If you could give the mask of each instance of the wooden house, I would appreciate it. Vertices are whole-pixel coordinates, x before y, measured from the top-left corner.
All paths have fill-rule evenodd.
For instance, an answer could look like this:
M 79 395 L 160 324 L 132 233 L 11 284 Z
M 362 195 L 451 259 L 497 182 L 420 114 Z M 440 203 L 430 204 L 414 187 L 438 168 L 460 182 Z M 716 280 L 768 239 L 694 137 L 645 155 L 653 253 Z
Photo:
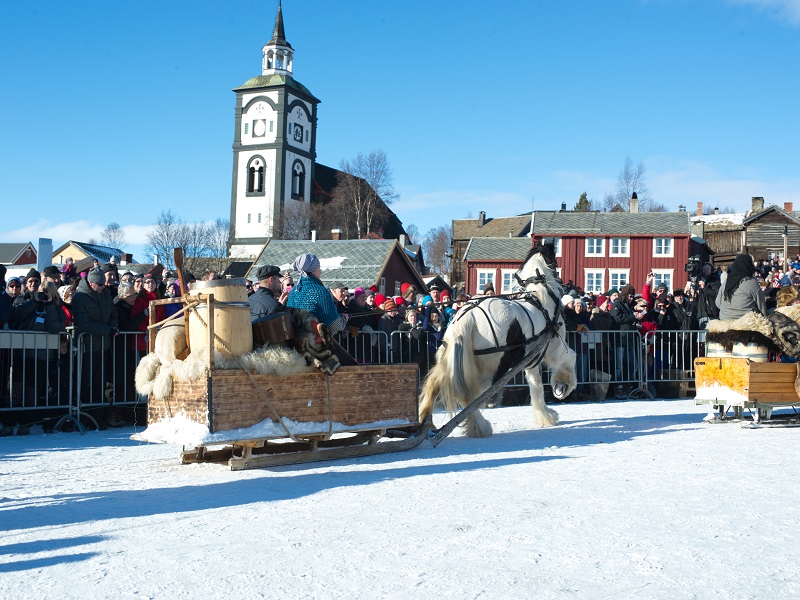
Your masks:
M 529 229 L 531 217 L 530 213 L 511 217 L 487 218 L 486 213 L 482 210 L 477 219 L 452 220 L 452 250 L 450 283 L 454 290 L 460 290 L 466 286 L 467 280 L 466 265 L 464 261 L 467 248 L 471 240 L 478 237 L 493 238 L 505 237 L 518 238 L 526 235 Z
M 19 266 L 36 265 L 38 259 L 37 250 L 30 241 L 26 243 L 0 243 L 0 263 L 8 267 Z
M 687 281 L 685 266 L 689 256 L 697 250 L 692 241 L 690 214 L 686 212 L 554 212 L 536 211 L 531 226 L 533 241 L 551 239 L 555 243 L 557 259 L 563 281 L 597 294 L 630 283 L 638 290 L 642 288 L 647 274 L 653 272 L 655 285 L 664 282 L 669 290 L 684 286 Z
M 786 202 L 783 209 L 773 205 L 751 214 L 743 220 L 744 234 L 743 250 L 751 255 L 757 260 L 784 257 L 784 247 L 787 251 L 787 257 L 791 258 L 800 253 L 800 219 L 793 211 L 793 202 Z
M 263 265 L 276 265 L 283 271 L 289 270 L 296 257 L 305 253 L 313 253 L 319 258 L 322 270 L 322 282 L 327 285 L 337 282 L 343 283 L 350 289 L 360 286 L 365 288 L 376 284 L 380 293 L 387 295 L 400 295 L 400 286 L 406 282 L 411 283 L 418 289 L 425 289 L 424 283 L 413 262 L 397 240 L 299 240 L 273 240 L 266 243 L 246 275 L 252 278 L 258 268 Z

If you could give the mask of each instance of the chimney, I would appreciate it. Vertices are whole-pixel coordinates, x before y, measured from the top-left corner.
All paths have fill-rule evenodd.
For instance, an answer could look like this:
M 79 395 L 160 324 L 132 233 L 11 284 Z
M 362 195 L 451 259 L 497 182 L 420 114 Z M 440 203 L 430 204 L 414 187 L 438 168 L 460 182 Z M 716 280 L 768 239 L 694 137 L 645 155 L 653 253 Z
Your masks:
M 132 263 L 132 254 L 126 253 L 122 253 L 120 257 L 120 264 L 123 265 L 127 265 L 131 263 Z
M 678 208 L 679 208 L 679 212 L 686 212 L 686 206 L 681 204 Z
M 703 202 L 697 202 L 697 207 L 696 216 L 702 216 L 703 214 Z
M 720 214 L 719 213 L 719 209 L 720 208 L 716 207 L 715 206 L 713 214 L 716 215 Z
M 791 214 L 793 211 L 793 202 L 784 202 L 784 209 L 786 212 Z
M 478 226 L 481 227 L 485 224 L 486 217 L 486 213 L 484 211 L 480 211 L 479 213 L 478 222 Z
M 764 197 L 752 197 L 752 212 L 754 213 L 761 212 L 764 208 Z
M 629 202 L 629 213 L 639 213 L 639 204 L 637 192 L 633 192 Z
M 335 241 L 340 241 L 341 239 L 341 234 L 342 232 L 340 228 L 335 228 L 331 230 L 331 239 Z
M 566 202 L 562 202 L 561 207 L 560 213 L 561 212 L 566 212 Z
M 401 248 L 405 248 L 406 244 L 406 235 L 401 233 L 398 237 L 398 241 Z
M 317 231 L 315 230 L 311 230 L 311 242 L 316 242 L 317 240 Z
M 154 261 L 153 263 L 154 265 L 158 265 L 159 263 L 159 258 L 158 254 L 155 254 L 153 260 Z

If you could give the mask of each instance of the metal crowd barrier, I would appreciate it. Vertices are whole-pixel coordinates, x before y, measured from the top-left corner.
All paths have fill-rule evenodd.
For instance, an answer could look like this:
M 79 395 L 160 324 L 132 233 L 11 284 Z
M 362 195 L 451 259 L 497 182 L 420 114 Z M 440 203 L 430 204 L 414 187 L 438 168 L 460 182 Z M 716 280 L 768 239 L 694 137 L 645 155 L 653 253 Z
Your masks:
M 134 406 L 147 401 L 135 392 L 134 378 L 136 366 L 144 352 L 137 349 L 144 334 L 136 332 L 121 332 L 114 338 L 77 334 L 70 328 L 65 332 L 54 334 L 28 331 L 0 330 L 0 421 L 5 427 L 30 424 L 48 419 L 56 419 L 55 428 L 59 428 L 67 421 L 71 421 L 80 432 L 85 431 L 81 418 L 100 426 L 98 419 L 86 410 L 123 406 Z
M 0 422 L 16 420 L 22 412 L 36 411 L 35 418 L 61 417 L 71 420 L 82 430 L 81 415 L 98 424 L 92 413 L 113 406 L 135 406 L 147 402 L 135 391 L 134 380 L 136 366 L 145 352 L 144 334 L 137 332 L 122 332 L 114 339 L 68 331 L 57 334 L 23 331 L 0 330 Z M 686 396 L 694 390 L 694 358 L 705 356 L 705 331 L 653 331 L 642 337 L 638 332 L 602 331 L 587 330 L 567 333 L 567 344 L 576 351 L 577 395 L 602 400 L 609 391 L 616 396 L 617 386 L 622 386 L 627 394 Z M 427 332 L 417 329 L 413 331 L 396 331 L 389 335 L 381 331 L 339 334 L 336 339 L 360 364 L 417 363 L 421 382 L 435 361 L 436 344 Z M 516 376 L 506 387 L 527 387 L 524 372 Z M 542 378 L 545 386 L 549 386 L 550 373 L 544 368 Z

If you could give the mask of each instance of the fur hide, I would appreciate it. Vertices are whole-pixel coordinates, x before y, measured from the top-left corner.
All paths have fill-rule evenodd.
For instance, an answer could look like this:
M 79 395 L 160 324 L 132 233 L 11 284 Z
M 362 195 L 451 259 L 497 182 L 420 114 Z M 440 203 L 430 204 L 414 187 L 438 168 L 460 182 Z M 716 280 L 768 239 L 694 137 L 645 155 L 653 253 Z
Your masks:
M 706 342 L 720 344 L 727 352 L 731 352 L 734 344 L 752 344 L 767 347 L 770 352 L 780 350 L 772 340 L 773 334 L 773 327 L 771 322 L 767 317 L 755 312 L 751 312 L 734 321 L 713 320 L 708 322 Z
M 800 307 L 795 305 L 781 308 L 768 317 L 752 312 L 745 315 L 739 319 L 732 321 L 713 320 L 708 323 L 706 341 L 710 343 L 717 343 L 723 346 L 730 353 L 734 344 L 754 344 L 765 347 L 769 350 L 800 358 Z
M 162 363 L 158 355 L 154 353 L 145 356 L 138 365 L 135 378 L 137 391 L 142 394 L 151 395 L 158 400 L 163 400 L 172 394 L 173 378 L 184 381 L 192 381 L 205 376 L 208 359 L 208 347 L 191 354 L 184 360 L 173 359 L 169 364 Z M 239 369 L 243 366 L 252 373 L 267 375 L 288 375 L 311 371 L 304 357 L 291 349 L 281 346 L 265 346 L 259 349 L 236 358 L 227 357 L 216 351 L 214 356 L 216 369 Z

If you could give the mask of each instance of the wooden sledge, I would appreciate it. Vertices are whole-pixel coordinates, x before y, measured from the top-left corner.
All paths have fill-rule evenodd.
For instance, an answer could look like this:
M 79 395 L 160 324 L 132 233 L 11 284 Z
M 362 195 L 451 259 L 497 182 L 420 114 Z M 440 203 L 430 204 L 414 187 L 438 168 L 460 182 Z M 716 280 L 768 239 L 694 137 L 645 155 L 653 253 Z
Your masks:
M 208 462 L 225 462 L 234 470 L 362 456 L 407 450 L 418 445 L 425 439 L 427 427 L 417 423 L 417 364 L 391 364 L 349 367 L 341 367 L 332 377 L 316 372 L 285 376 L 249 374 L 242 370 L 208 370 L 206 378 L 192 382 L 174 381 L 172 396 L 162 401 L 151 398 L 148 404 L 148 422 L 155 423 L 179 415 L 207 428 L 209 441 L 184 450 L 180 456 L 183 463 Z M 259 433 L 258 424 L 271 421 L 271 434 Z
M 798 364 L 767 362 L 755 362 L 747 358 L 725 357 L 706 357 L 695 359 L 695 367 L 696 405 L 709 404 L 719 408 L 721 417 L 725 416 L 727 408 L 733 408 L 734 417 L 742 418 L 744 409 L 752 409 L 755 422 L 771 418 L 774 408 L 800 406 L 800 398 L 795 388 L 795 381 L 798 375 Z

